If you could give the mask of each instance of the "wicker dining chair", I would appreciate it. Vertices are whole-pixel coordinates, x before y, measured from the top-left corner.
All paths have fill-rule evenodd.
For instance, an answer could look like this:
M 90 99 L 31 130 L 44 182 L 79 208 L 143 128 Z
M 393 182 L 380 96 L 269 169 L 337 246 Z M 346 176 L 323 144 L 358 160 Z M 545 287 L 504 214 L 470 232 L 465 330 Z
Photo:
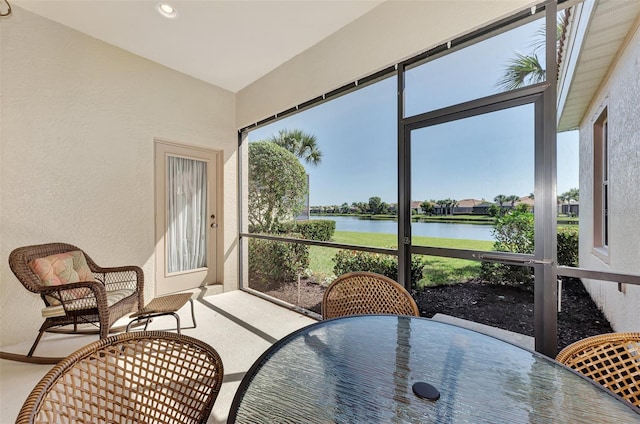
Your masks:
M 404 287 L 386 276 L 370 272 L 361 271 L 344 274 L 340 276 L 328 286 L 324 293 L 321 309 L 323 319 L 352 315 L 373 314 L 389 314 L 415 316 L 421 316 L 415 301 Z
M 589 337 L 578 341 L 566 347 L 557 355 L 556 360 L 585 375 L 627 400 L 636 406 L 640 408 L 640 333 L 609 333 L 601 335 Z
M 88 254 L 77 247 L 66 243 L 51 243 L 17 248 L 9 254 L 9 264 L 13 273 L 27 290 L 40 295 L 45 305 L 41 312 L 45 320 L 41 326 L 38 335 L 26 357 L 32 356 L 44 332 L 49 331 L 71 333 L 88 333 L 78 328 L 78 324 L 90 323 L 99 325 L 100 338 L 107 337 L 110 328 L 119 318 L 136 311 L 143 306 L 144 274 L 139 266 L 127 266 L 104 268 L 97 265 Z M 59 328 L 73 324 L 73 329 L 66 330 Z M 41 274 L 46 272 L 44 281 Z
M 222 361 L 216 350 L 206 343 L 188 336 L 158 331 L 144 331 L 129 333 L 123 333 L 93 342 L 68 356 L 51 369 L 34 388 L 20 410 L 16 423 L 142 423 L 175 424 L 206 423 L 221 387 L 224 373 Z

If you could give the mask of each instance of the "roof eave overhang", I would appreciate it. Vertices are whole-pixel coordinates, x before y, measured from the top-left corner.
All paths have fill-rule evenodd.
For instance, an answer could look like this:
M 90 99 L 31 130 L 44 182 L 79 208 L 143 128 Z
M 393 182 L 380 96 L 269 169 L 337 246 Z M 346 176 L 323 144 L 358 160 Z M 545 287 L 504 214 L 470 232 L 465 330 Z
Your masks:
M 571 130 L 578 128 L 594 99 L 603 85 L 618 59 L 620 53 L 628 41 L 629 35 L 638 25 L 640 18 L 640 1 L 627 1 L 605 0 L 599 1 L 587 0 L 575 6 L 570 19 L 565 51 L 560 67 L 558 86 L 558 118 L 557 127 L 559 132 Z

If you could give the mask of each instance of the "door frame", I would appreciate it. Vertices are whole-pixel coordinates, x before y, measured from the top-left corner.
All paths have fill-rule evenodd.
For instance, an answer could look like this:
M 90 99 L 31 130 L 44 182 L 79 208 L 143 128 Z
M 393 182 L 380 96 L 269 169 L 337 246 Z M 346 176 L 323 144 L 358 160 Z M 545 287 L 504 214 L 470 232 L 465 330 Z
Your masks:
M 223 183 L 223 150 L 209 148 L 155 137 L 154 142 L 154 256 L 154 286 L 156 295 L 163 295 L 177 291 L 189 290 L 212 285 L 223 284 L 224 266 L 223 250 L 224 244 Z M 210 161 L 205 155 L 213 155 L 214 175 L 208 176 L 210 184 L 212 176 L 214 180 L 209 190 L 213 197 L 213 212 L 215 216 L 214 240 L 209 242 L 207 259 L 209 264 L 213 263 L 215 268 L 213 274 L 206 274 L 206 278 L 188 288 L 181 287 L 176 290 L 168 290 L 161 285 L 160 281 L 167 277 L 165 270 L 166 248 L 165 243 L 166 221 L 166 213 L 161 212 L 166 208 L 166 171 L 159 169 L 159 160 L 158 156 L 162 151 L 166 154 L 191 158 L 198 160 Z M 185 271 L 176 276 L 181 276 L 203 272 L 203 268 L 195 270 Z M 163 167 L 167 164 L 163 159 Z M 203 278 L 201 275 L 195 278 Z

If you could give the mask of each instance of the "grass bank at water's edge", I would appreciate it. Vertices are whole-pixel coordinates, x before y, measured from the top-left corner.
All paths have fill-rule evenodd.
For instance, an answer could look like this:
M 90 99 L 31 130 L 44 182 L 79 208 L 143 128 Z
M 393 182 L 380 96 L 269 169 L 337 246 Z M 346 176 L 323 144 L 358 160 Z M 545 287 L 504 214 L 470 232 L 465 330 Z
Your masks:
M 425 278 L 421 281 L 421 285 L 433 285 L 452 284 L 469 280 L 478 276 L 480 271 L 480 262 L 459 259 L 425 256 L 421 258 L 425 264 Z M 333 242 L 374 247 L 391 248 L 395 249 L 397 245 L 397 236 L 393 234 L 350 232 L 335 231 Z M 310 269 L 317 281 L 321 283 L 328 284 L 334 278 L 333 269 L 334 264 L 332 260 L 336 253 L 336 249 L 312 246 L 310 250 Z M 413 245 L 490 251 L 493 245 L 493 241 L 464 240 L 458 239 L 423 237 L 417 236 L 413 238 Z

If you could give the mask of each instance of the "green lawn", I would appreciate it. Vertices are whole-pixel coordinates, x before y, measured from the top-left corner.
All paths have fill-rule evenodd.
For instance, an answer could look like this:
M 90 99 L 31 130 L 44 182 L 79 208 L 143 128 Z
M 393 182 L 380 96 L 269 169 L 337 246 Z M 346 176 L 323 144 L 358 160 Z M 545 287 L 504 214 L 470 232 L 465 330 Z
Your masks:
M 425 277 L 421 283 L 423 285 L 433 285 L 452 284 L 469 280 L 478 276 L 480 269 L 480 262 L 458 259 L 426 256 L 422 258 L 426 265 L 425 272 Z M 349 232 L 341 232 L 335 231 L 333 242 L 365 246 L 389 248 L 395 249 L 397 245 L 397 235 L 388 234 Z M 334 278 L 333 271 L 333 263 L 332 259 L 336 252 L 336 249 L 312 246 L 310 250 L 310 269 L 318 282 L 328 283 Z M 494 242 L 488 241 L 465 240 L 423 237 L 413 237 L 413 244 L 434 247 L 443 247 L 490 251 Z

